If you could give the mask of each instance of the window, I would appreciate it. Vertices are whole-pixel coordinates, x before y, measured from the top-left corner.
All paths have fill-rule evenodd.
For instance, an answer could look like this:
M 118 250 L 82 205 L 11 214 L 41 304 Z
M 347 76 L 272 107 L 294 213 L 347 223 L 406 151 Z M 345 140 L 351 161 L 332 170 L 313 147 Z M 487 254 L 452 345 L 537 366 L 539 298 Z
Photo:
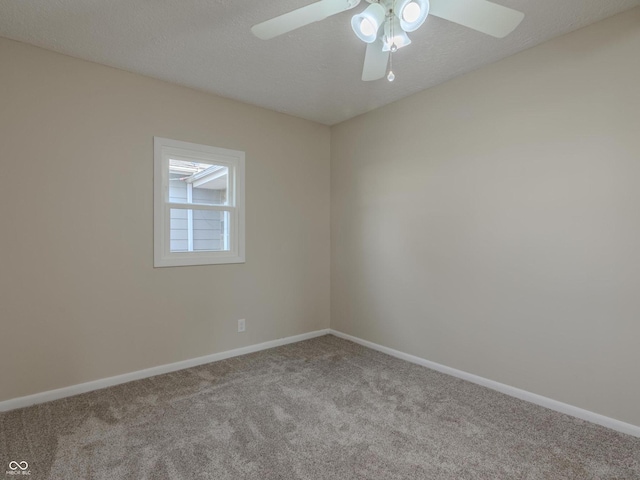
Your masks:
M 245 263 L 244 221 L 244 152 L 154 137 L 154 267 L 235 263 Z

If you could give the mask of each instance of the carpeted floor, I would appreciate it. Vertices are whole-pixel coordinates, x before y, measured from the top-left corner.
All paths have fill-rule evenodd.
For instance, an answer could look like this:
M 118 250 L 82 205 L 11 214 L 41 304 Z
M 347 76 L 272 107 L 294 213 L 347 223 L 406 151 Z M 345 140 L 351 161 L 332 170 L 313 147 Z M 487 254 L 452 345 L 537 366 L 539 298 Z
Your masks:
M 217 479 L 386 479 L 640 479 L 640 440 L 524 402 L 485 388 L 391 357 L 332 336 L 323 337 L 85 394 L 0 415 L 0 471 L 12 461 L 27 461 L 32 479 Z

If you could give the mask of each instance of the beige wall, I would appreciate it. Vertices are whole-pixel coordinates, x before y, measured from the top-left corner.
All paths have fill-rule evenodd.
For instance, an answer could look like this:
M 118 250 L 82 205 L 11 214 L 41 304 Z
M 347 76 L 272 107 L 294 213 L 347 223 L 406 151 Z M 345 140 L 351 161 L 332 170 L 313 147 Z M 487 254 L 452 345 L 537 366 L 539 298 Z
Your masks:
M 640 426 L 640 59 L 640 9 L 635 9 L 332 128 L 332 328 L 441 363 Z
M 0 400 L 21 396 L 329 327 L 329 177 L 330 131 L 327 127 L 159 81 L 67 57 L 0 38 L 0 350 Z M 153 135 L 246 151 L 246 264 L 153 269 Z M 238 318 L 247 318 L 247 333 L 236 333 Z
M 329 327 L 329 150 L 331 145 L 332 327 L 375 342 L 638 425 L 640 339 L 640 187 L 640 61 L 640 9 L 636 9 L 340 125 L 333 129 L 229 100 L 0 39 L 0 401 L 313 330 Z M 247 264 L 153 269 L 152 140 L 153 135 L 247 151 Z M 247 318 L 247 333 L 236 334 L 236 319 Z

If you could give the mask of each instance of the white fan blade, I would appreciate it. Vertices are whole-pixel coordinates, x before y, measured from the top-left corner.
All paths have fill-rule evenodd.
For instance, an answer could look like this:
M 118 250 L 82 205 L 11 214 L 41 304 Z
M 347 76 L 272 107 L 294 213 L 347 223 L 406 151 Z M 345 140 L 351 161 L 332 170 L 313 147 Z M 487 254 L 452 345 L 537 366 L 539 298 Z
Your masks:
M 520 23 L 524 17 L 524 13 L 484 0 L 431 0 L 429 14 L 436 16 L 498 38 L 503 38 L 514 30 Z
M 383 78 L 386 74 L 389 57 L 389 52 L 382 52 L 383 44 L 382 39 L 378 38 L 374 43 L 367 44 L 363 69 L 362 78 L 363 81 L 373 81 Z
M 314 22 L 320 21 L 328 17 L 356 7 L 362 0 L 322 0 L 255 25 L 251 29 L 254 35 L 263 40 L 267 40 L 307 25 Z

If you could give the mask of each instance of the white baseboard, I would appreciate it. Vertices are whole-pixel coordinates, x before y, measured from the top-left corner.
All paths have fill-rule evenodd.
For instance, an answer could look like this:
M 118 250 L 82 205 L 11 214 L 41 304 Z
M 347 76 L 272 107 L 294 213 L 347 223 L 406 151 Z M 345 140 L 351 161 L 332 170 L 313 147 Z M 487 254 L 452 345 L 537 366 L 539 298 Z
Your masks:
M 325 329 L 288 337 L 200 357 L 146 369 L 62 388 L 7 400 L 0 402 L 0 412 L 6 411 L 55 400 L 124 383 L 184 369 L 226 359 L 284 345 L 298 342 L 330 333 L 329 329 Z
M 640 426 L 627 423 L 533 393 L 523 390 L 482 377 L 446 366 L 412 355 L 367 341 L 329 328 L 329 333 L 336 336 L 404 360 L 486 387 L 525 401 L 587 421 L 636 437 L 640 437 Z
M 535 404 L 633 436 L 640 437 L 640 427 L 523 390 L 440 364 L 331 329 L 324 329 L 303 334 L 292 336 L 182 361 L 97 380 L 0 402 L 0 412 L 2 412 L 59 399 L 132 381 L 155 376 L 255 352 L 302 341 L 324 335 L 331 334 L 392 356 L 468 381 Z

